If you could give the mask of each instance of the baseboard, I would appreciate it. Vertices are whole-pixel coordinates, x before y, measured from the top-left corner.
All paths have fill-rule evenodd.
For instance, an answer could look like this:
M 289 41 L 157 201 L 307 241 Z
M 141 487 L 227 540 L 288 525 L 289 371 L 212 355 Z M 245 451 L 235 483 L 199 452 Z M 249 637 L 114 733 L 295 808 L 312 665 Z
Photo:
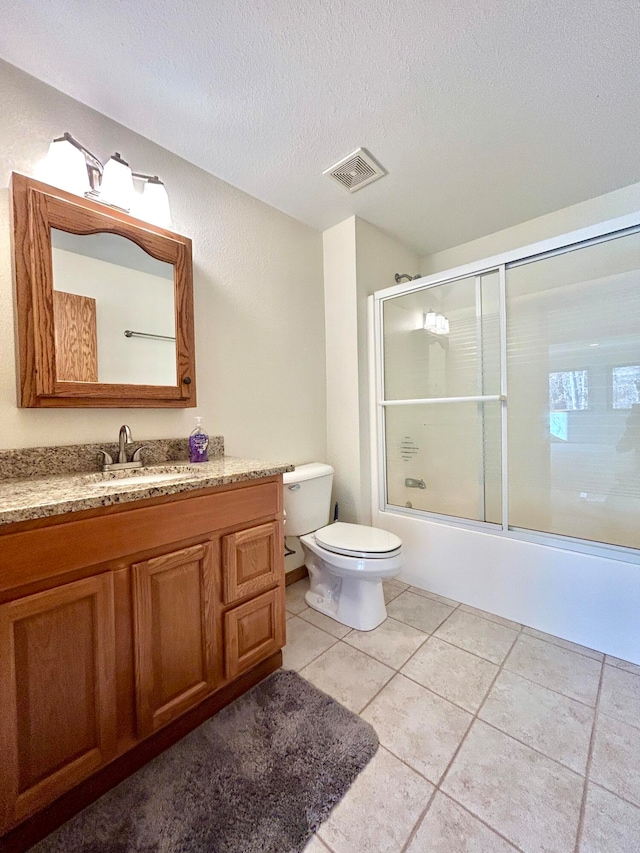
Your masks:
M 282 665 L 282 652 L 278 651 L 225 687 L 205 699 L 201 704 L 119 757 L 85 781 L 60 797 L 38 814 L 28 819 L 0 838 L 0 853 L 23 853 L 82 810 L 186 735 Z
M 286 573 L 285 576 L 285 585 L 288 586 L 308 576 L 308 571 L 305 565 Z

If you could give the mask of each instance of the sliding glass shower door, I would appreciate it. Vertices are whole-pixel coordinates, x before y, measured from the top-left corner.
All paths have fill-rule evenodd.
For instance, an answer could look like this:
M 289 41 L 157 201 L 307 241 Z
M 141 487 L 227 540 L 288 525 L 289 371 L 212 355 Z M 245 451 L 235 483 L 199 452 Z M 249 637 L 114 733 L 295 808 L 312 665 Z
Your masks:
M 502 528 L 516 534 L 597 543 L 623 549 L 640 549 L 640 224 L 601 233 L 545 250 L 515 252 L 476 274 L 406 284 L 375 296 L 381 302 L 377 391 L 385 507 Z
M 507 331 L 509 398 L 508 413 L 509 523 L 512 527 L 640 549 L 640 234 L 636 233 L 507 267 Z
M 501 381 L 500 273 L 496 270 L 385 300 L 383 311 L 384 347 L 383 372 L 387 497 L 391 505 L 478 521 L 501 523 L 501 458 L 500 411 Z

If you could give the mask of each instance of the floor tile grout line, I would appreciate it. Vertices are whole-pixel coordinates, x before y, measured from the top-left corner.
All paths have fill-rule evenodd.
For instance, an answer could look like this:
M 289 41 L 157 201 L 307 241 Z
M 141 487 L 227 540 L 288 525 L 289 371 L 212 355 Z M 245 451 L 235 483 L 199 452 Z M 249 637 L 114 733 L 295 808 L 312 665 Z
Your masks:
M 311 664 L 341 641 L 335 638 L 332 638 L 336 641 L 329 646 L 310 660 L 297 670 L 292 670 L 301 674 L 302 670 Z M 283 664 L 283 668 L 285 668 Z
M 417 597 L 415 598 L 420 598 L 424 601 L 430 601 L 434 604 L 438 604 L 442 607 L 447 607 L 452 611 L 446 615 L 438 627 L 444 622 L 458 610 L 460 606 L 460 601 L 453 607 L 449 604 L 444 604 L 440 601 L 434 598 L 430 598 L 425 595 L 421 595 L 417 592 L 413 592 L 412 593 L 410 589 L 406 589 L 395 597 L 392 601 L 397 601 L 400 597 L 404 595 L 408 592 Z M 397 619 L 397 616 L 392 616 L 391 619 Z M 390 600 L 389 604 L 393 603 Z M 389 615 L 387 612 L 387 616 Z
M 535 634 L 529 633 L 526 629 L 530 631 L 537 631 L 539 630 L 528 626 L 523 626 L 523 631 L 524 635 L 538 641 L 546 643 L 562 650 L 572 652 L 581 656 L 599 663 L 605 662 L 605 653 L 595 649 L 589 649 L 602 657 L 595 659 L 592 655 L 588 655 L 574 648 L 569 648 L 546 638 L 538 636 Z M 571 643 L 571 641 L 563 641 L 567 643 Z M 557 639 L 562 640 L 563 638 L 558 637 Z M 586 650 L 589 647 L 583 646 Z M 541 634 L 546 632 L 537 632 Z M 571 644 L 577 646 L 580 644 Z
M 318 835 L 318 831 L 322 823 L 316 830 L 311 837 L 315 837 L 322 847 L 328 851 L 328 853 L 334 853 L 333 849 Z M 308 844 L 310 839 L 308 839 L 306 844 Z
M 628 719 L 622 719 L 611 714 L 603 711 L 599 710 L 599 715 L 615 722 L 620 723 L 636 730 L 640 730 L 640 720 L 636 723 L 629 722 Z
M 507 619 L 506 617 L 501 617 L 497 614 L 484 615 L 490 613 L 487 611 L 479 611 L 481 609 L 462 603 L 459 606 L 460 611 L 469 615 L 477 617 L 512 630 L 519 631 L 524 627 L 522 623 L 519 623 L 514 620 Z M 492 620 L 491 616 L 495 616 Z M 511 624 L 503 624 L 506 622 Z
M 578 825 L 576 834 L 575 853 L 579 853 L 583 833 L 587 799 L 590 777 L 591 767 L 598 723 L 599 707 L 605 670 L 605 661 L 603 657 L 600 674 L 596 699 L 594 718 L 589 745 L 584 781 L 583 792 L 580 807 Z
M 595 709 L 595 704 L 591 704 L 561 691 L 556 688 L 551 687 L 536 680 L 518 671 L 506 668 L 506 672 L 520 677 L 528 682 L 537 686 L 542 687 L 564 698 L 569 699 L 592 711 Z M 594 663 L 598 663 L 596 660 Z
M 354 650 L 361 653 L 370 659 L 392 670 L 393 670 L 394 674 L 400 674 L 400 668 L 406 664 L 404 662 L 399 669 L 386 662 L 381 660 L 368 652 L 363 650 L 358 647 L 346 642 L 346 640 L 348 635 L 343 638 L 336 640 L 336 642 L 345 644 L 349 649 Z M 416 651 L 418 651 L 425 643 L 429 638 L 430 635 L 426 634 L 424 639 Z M 326 652 L 332 648 L 335 643 L 329 647 L 318 656 L 319 657 Z M 412 658 L 415 652 L 414 651 L 411 655 Z M 315 661 L 318 658 L 314 658 Z M 305 668 L 306 666 L 309 664 L 305 664 Z M 405 622 L 401 624 L 406 624 Z
M 624 668 L 620 667 L 616 667 L 615 665 L 609 664 L 605 662 L 605 666 L 610 669 L 630 675 L 634 678 L 640 679 L 640 673 L 636 673 Z
M 616 669 L 620 669 L 633 675 L 640 677 L 640 665 L 634 663 L 630 661 L 625 661 L 622 659 L 617 659 L 610 655 L 605 655 L 605 664 L 606 664 Z M 607 660 L 607 656 L 613 660 L 617 660 L 621 663 L 613 663 Z M 638 669 L 637 673 L 634 669 L 629 669 L 629 665 Z
M 585 772 L 578 771 L 559 760 L 543 752 L 538 748 L 533 746 L 510 733 L 505 731 L 489 721 L 479 716 L 478 720 L 488 727 L 499 733 L 524 746 L 544 758 L 563 768 L 581 779 L 585 779 Z
M 607 787 L 601 783 L 589 779 L 589 785 L 599 788 L 604 791 L 640 812 L 640 802 L 638 803 L 634 802 L 623 795 L 619 794 Z
M 449 639 L 445 639 L 439 635 L 438 637 L 435 632 L 432 635 L 435 639 L 448 645 L 456 649 L 460 650 L 494 666 L 498 666 L 502 665 L 493 660 L 492 660 L 479 654 L 454 643 Z M 437 630 L 443 626 L 439 626 Z
M 400 853 L 405 853 L 412 842 L 425 817 L 429 811 L 438 791 L 437 787 L 434 786 L 434 788 L 430 796 L 424 809 L 422 810 L 412 828 L 404 844 L 400 849 Z
M 398 674 L 398 670 L 393 670 L 393 673 L 376 692 L 365 704 L 360 710 L 355 712 L 360 717 L 363 713 L 369 706 L 386 687 L 397 674 Z M 375 660 L 375 658 L 371 658 Z
M 476 712 L 462 705 L 457 702 L 433 689 L 433 688 L 417 680 L 401 670 L 398 670 L 397 674 L 400 675 L 420 687 L 421 687 L 439 698 L 447 702 L 457 708 L 473 716 Z
M 518 638 L 522 632 L 522 628 L 516 636 L 502 663 L 499 667 L 487 689 L 483 698 L 477 710 L 473 715 L 470 723 L 451 759 L 441 776 L 436 787 L 440 789 L 448 774 L 453 764 L 460 752 L 473 726 L 478 719 L 478 715 L 482 709 L 500 674 L 503 670 L 504 666 L 516 643 Z
M 297 613 L 297 618 L 299 618 L 303 621 L 322 631 L 335 639 L 339 640 L 343 640 L 352 633 L 356 629 L 352 629 L 347 626 L 343 626 L 348 628 L 347 633 L 340 637 L 336 637 L 336 635 L 325 629 L 306 619 L 301 615 Z M 305 610 L 300 612 L 303 613 L 307 610 L 312 610 L 317 613 L 321 615 L 326 616 L 326 618 L 332 618 L 323 614 L 319 611 L 316 611 L 315 608 L 307 607 Z M 338 625 L 344 624 L 335 620 Z
M 403 662 L 398 669 L 396 667 L 379 659 L 372 654 L 356 646 L 346 642 L 346 638 L 339 642 L 343 642 L 352 649 L 360 652 L 376 662 L 388 667 L 394 671 L 394 674 L 400 674 L 401 668 L 405 666 Z M 425 645 L 430 635 L 426 635 L 425 639 L 421 643 L 418 647 L 415 652 L 411 653 L 411 657 L 406 660 L 410 660 L 417 651 Z
M 499 837 L 511 846 L 518 853 L 527 853 L 504 834 L 493 827 L 483 818 L 475 813 L 467 806 L 466 806 L 457 800 L 451 795 L 440 789 L 439 790 L 440 794 L 448 799 Z
M 443 596 L 439 596 L 439 594 L 413 586 L 404 591 L 411 592 L 416 595 L 426 598 L 446 606 L 450 606 L 456 609 L 462 606 L 462 603 L 450 598 Z
M 416 775 L 429 784 L 434 790 L 429 796 L 428 802 L 430 802 L 437 790 L 433 782 L 425 777 L 421 772 L 412 767 L 402 758 L 398 756 L 388 747 L 379 742 L 379 749 L 383 750 L 409 770 L 412 774 Z M 331 815 L 331 811 L 330 814 L 324 823 L 329 822 Z M 372 762 L 378 753 L 378 749 L 371 760 Z M 328 845 L 322 838 L 320 840 L 328 847 Z M 332 809 L 336 807 L 343 800 L 340 800 Z M 426 813 L 427 809 L 425 808 L 421 814 L 422 815 Z M 348 793 L 348 790 L 345 795 L 345 797 Z M 419 821 L 422 818 L 418 818 Z M 402 851 L 405 848 L 401 848 Z
M 379 694 L 387 685 L 392 679 L 395 675 L 402 674 L 401 670 L 418 652 L 426 643 L 430 638 L 433 634 L 425 634 L 425 640 L 418 647 L 409 657 L 405 662 L 404 661 L 398 669 L 394 668 L 380 660 L 356 647 L 350 645 L 350 648 L 354 648 L 358 651 L 360 651 L 368 657 L 394 670 L 394 676 L 388 680 L 385 684 L 366 704 L 358 713 L 360 715 L 364 712 Z M 414 679 L 409 679 L 417 684 L 419 682 L 415 682 Z M 407 623 L 401 623 L 406 625 Z M 413 625 L 408 627 L 414 627 Z M 401 621 L 400 619 L 396 621 Z M 415 630 L 420 630 L 419 628 Z
M 319 630 L 336 640 L 340 641 L 346 638 L 349 634 L 353 633 L 353 629 L 349 629 L 346 634 L 342 637 L 336 637 L 336 635 L 331 633 L 315 624 L 305 619 L 299 614 L 292 614 L 292 618 L 297 618 L 309 625 Z M 304 608 L 307 609 L 313 609 L 311 608 Z M 336 624 L 342 624 L 341 622 Z M 326 618 L 331 618 L 330 616 Z M 289 620 L 285 620 L 288 622 Z M 320 611 L 314 611 L 319 612 Z

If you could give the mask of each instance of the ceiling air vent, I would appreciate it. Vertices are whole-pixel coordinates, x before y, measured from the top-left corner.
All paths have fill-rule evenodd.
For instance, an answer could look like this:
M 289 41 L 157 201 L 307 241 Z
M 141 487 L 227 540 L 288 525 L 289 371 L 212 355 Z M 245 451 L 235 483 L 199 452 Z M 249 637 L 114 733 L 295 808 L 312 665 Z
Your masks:
M 386 172 L 371 156 L 365 149 L 359 148 L 346 157 L 323 172 L 323 174 L 333 179 L 350 192 L 354 192 L 384 176 Z

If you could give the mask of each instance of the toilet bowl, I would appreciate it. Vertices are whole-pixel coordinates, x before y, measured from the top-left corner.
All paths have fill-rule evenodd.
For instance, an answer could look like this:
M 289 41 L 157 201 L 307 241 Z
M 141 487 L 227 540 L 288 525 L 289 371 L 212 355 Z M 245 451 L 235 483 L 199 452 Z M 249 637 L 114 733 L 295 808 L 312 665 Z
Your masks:
M 305 555 L 305 562 L 310 578 L 310 588 L 305 597 L 309 606 L 352 628 L 364 631 L 372 630 L 385 620 L 386 614 L 382 581 L 397 575 L 402 567 L 402 541 L 392 534 L 375 528 L 339 522 L 301 537 L 301 541 Z
M 299 536 L 310 578 L 310 588 L 305 597 L 308 606 L 352 628 L 364 631 L 372 630 L 384 621 L 386 614 L 382 581 L 398 574 L 402 566 L 402 542 L 398 537 L 387 531 L 362 525 L 339 522 L 328 524 L 333 468 L 316 462 L 296 467 L 295 471 L 284 474 L 284 505 L 286 516 L 285 535 Z

